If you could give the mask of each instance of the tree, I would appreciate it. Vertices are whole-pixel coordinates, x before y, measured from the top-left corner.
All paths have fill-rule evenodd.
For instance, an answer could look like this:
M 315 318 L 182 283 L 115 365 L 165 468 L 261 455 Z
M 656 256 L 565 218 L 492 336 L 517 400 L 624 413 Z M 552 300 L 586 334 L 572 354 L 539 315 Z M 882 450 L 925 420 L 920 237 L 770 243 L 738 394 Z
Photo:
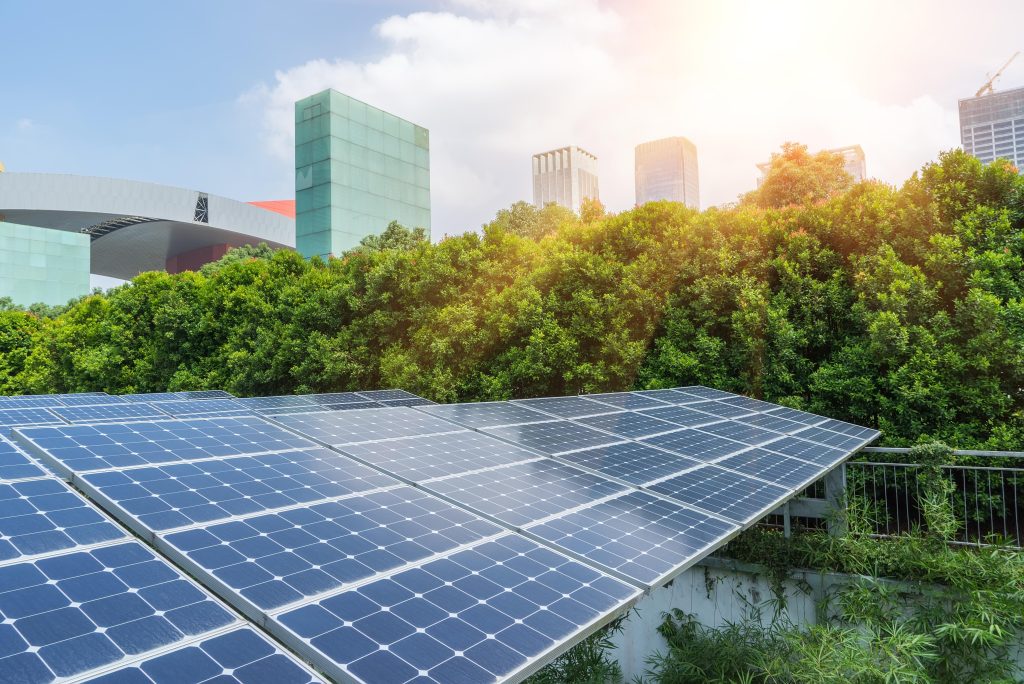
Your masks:
M 381 234 L 370 234 L 363 238 L 354 250 L 359 251 L 377 251 L 390 250 L 405 251 L 413 249 L 429 241 L 425 229 L 421 227 L 409 229 L 393 219 Z
M 764 208 L 778 208 L 794 205 L 811 204 L 839 196 L 853 185 L 853 178 L 845 171 L 843 155 L 823 150 L 811 156 L 806 145 L 788 142 L 783 144 L 781 153 L 773 153 L 762 183 L 759 188 L 744 196 L 741 201 Z

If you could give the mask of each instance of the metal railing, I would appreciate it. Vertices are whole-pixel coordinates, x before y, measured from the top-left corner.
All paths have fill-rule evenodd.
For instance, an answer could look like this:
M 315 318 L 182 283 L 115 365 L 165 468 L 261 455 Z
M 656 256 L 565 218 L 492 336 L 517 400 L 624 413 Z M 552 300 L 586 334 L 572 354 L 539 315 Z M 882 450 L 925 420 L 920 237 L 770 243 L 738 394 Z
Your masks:
M 1001 459 L 1014 465 L 940 465 L 935 472 L 923 464 L 891 462 L 879 455 L 909 453 L 909 449 L 883 448 L 865 448 L 862 453 L 875 459 L 849 461 L 828 476 L 813 494 L 793 501 L 765 519 L 764 524 L 789 530 L 793 521 L 805 527 L 826 527 L 837 532 L 842 519 L 856 516 L 859 525 L 866 526 L 869 533 L 881 537 L 893 536 L 928 528 L 924 507 L 922 482 L 925 477 L 944 477 L 950 482 L 950 509 L 958 524 L 953 543 L 978 545 L 999 542 L 1018 549 L 1024 547 L 1024 452 L 956 451 L 956 455 L 975 456 L 985 460 Z M 835 516 L 834 509 L 847 506 L 847 516 Z

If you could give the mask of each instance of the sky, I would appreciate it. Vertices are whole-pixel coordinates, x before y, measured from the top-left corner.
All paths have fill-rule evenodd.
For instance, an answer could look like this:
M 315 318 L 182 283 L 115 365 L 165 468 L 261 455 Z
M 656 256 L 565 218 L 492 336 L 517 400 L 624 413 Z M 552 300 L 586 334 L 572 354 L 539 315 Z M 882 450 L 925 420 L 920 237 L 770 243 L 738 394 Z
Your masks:
M 57 172 L 147 180 L 248 200 L 293 198 L 293 101 L 330 86 L 430 129 L 433 238 L 478 228 L 504 206 L 531 198 L 531 154 L 566 145 L 578 145 L 598 156 L 602 201 L 615 212 L 634 203 L 633 148 L 642 141 L 681 134 L 698 147 L 702 208 L 729 202 L 756 185 L 756 166 L 786 141 L 800 141 L 814 149 L 860 144 L 865 151 L 869 176 L 897 185 L 940 152 L 958 146 L 957 99 L 970 96 L 1018 49 L 1024 49 L 1024 2 L 985 0 L 971 4 L 941 0 L 773 0 L 518 0 L 290 0 L 181 0 L 171 3 L 0 0 L 0 159 L 10 171 Z M 1024 55 L 1006 69 L 996 89 L 1024 86 Z

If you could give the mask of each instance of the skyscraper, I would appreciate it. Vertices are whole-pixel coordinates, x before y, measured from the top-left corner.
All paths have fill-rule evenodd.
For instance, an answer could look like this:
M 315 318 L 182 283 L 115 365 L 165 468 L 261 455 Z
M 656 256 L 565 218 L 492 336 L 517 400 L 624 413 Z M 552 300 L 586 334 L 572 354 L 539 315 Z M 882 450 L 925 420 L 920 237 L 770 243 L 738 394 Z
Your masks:
M 961 140 L 964 151 L 976 157 L 985 164 L 999 158 L 1007 159 L 1020 169 L 1024 167 L 1024 87 L 959 100 L 959 113 Z
M 683 203 L 689 207 L 699 210 L 699 189 L 697 151 L 695 145 L 685 137 L 670 137 L 637 145 L 635 149 L 635 180 L 636 204 L 640 205 L 651 201 L 668 200 Z
M 576 146 L 571 146 L 533 155 L 533 193 L 535 206 L 540 208 L 552 202 L 579 212 L 583 199 L 599 199 L 599 193 L 596 156 Z
M 424 128 L 333 90 L 327 90 L 295 102 L 296 139 L 296 249 L 305 256 L 339 254 L 357 245 L 364 236 L 382 232 L 394 219 L 408 227 L 430 228 L 429 135 Z
M 824 151 L 836 154 L 840 154 L 844 159 L 844 169 L 851 176 L 856 184 L 867 179 L 866 168 L 866 158 L 863 150 L 860 145 L 853 145 L 842 147 L 828 149 Z M 756 165 L 761 174 L 757 180 L 757 186 L 760 188 L 771 165 L 771 161 L 760 163 Z

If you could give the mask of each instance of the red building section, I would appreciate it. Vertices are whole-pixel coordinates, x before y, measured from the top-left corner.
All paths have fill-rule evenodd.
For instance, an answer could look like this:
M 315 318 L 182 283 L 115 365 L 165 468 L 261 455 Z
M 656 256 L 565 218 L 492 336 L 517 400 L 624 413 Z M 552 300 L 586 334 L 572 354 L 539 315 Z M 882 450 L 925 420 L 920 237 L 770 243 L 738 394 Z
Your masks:
M 280 214 L 293 219 L 296 217 L 296 204 L 295 200 L 270 200 L 268 201 L 259 201 L 249 202 L 249 204 Z
M 205 264 L 220 259 L 231 247 L 226 244 L 220 244 L 200 248 L 174 256 L 166 260 L 166 269 L 168 273 L 180 273 L 184 271 L 197 270 Z M 250 204 L 282 215 L 294 219 L 296 214 L 296 205 L 295 200 L 250 201 Z

